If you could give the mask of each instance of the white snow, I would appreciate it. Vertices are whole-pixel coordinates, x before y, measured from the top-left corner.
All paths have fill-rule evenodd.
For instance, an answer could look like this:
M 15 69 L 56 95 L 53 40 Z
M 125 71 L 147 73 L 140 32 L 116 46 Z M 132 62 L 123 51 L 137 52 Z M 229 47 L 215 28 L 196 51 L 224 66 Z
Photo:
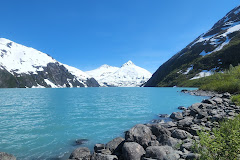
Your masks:
M 57 61 L 56 60 L 46 54 L 39 51 L 35 49 L 24 46 L 13 42 L 9 40 L 4 38 L 0 38 L 0 49 L 1 53 L 0 60 L 0 65 L 1 65 L 7 70 L 11 73 L 16 72 L 17 74 L 26 73 L 32 73 L 37 74 L 37 71 L 41 71 L 44 69 L 41 67 L 46 67 L 48 63 L 54 63 Z
M 44 79 L 44 80 L 47 84 L 48 85 L 52 87 L 50 88 L 59 88 L 59 86 L 57 86 L 49 80 L 48 79 Z
M 93 76 L 99 82 L 101 86 L 107 86 L 126 87 L 138 87 L 145 83 L 146 82 L 151 78 L 152 74 L 148 71 L 142 68 L 135 65 L 132 61 L 128 61 L 128 62 L 122 65 L 122 67 L 118 68 L 119 67 L 114 67 L 106 65 L 104 65 L 92 71 L 88 71 L 87 73 Z M 95 73 L 96 75 L 96 76 L 94 75 Z
M 190 80 L 202 78 L 202 77 L 206 77 L 211 75 L 214 73 L 212 71 L 202 70 L 201 72 L 197 74 L 192 78 Z
M 188 74 L 193 68 L 193 65 L 190 65 L 192 66 L 188 68 L 186 72 L 182 73 L 184 74 Z
M 111 74 L 112 74 L 118 70 L 119 69 L 121 68 L 117 67 L 110 66 L 106 64 L 105 64 L 96 69 L 89 71 L 85 72 L 89 75 L 92 76 L 97 80 L 99 80 L 103 79 Z

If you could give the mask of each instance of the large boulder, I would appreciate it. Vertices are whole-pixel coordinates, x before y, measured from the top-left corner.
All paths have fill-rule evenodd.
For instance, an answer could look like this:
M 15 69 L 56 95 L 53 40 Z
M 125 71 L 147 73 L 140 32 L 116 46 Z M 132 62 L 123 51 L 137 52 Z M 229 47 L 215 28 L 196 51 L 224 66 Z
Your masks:
M 151 146 L 146 149 L 146 153 L 145 157 L 148 158 L 150 158 L 160 160 L 176 160 L 180 158 L 179 154 L 177 154 L 177 153 L 172 147 L 168 146 Z
M 135 126 L 128 131 L 126 132 L 125 137 L 126 141 L 132 142 L 136 142 L 143 146 L 145 149 L 148 145 L 150 141 L 151 143 L 152 134 L 152 130 L 151 132 L 150 128 L 145 125 L 141 124 L 139 124 Z
M 16 160 L 16 157 L 10 154 L 4 152 L 0 152 L 0 160 Z
M 122 151 L 124 159 L 125 160 L 140 160 L 142 156 L 146 153 L 142 146 L 135 142 L 125 142 L 123 146 Z
M 171 135 L 170 131 L 169 131 L 159 123 L 155 123 L 157 124 L 153 124 L 150 126 L 152 133 L 153 134 L 157 137 L 158 137 L 165 134 L 169 136 Z
M 98 153 L 94 153 L 91 158 L 91 160 L 118 160 L 118 157 L 115 155 L 109 155 Z
M 124 138 L 120 137 L 118 137 L 112 140 L 106 144 L 106 148 L 110 150 L 112 153 L 121 151 L 122 145 L 123 147 Z
M 69 159 L 80 160 L 90 160 L 90 158 L 91 154 L 89 149 L 85 147 L 80 147 L 78 148 L 72 152 L 69 158 Z
M 178 126 L 184 127 L 188 127 L 192 125 L 193 123 L 193 118 L 191 117 L 185 117 L 185 118 L 179 121 L 178 122 Z
M 180 140 L 187 139 L 188 137 L 192 137 L 192 135 L 186 131 L 179 129 L 175 129 L 172 133 L 171 137 L 172 136 L 173 138 L 182 139 Z

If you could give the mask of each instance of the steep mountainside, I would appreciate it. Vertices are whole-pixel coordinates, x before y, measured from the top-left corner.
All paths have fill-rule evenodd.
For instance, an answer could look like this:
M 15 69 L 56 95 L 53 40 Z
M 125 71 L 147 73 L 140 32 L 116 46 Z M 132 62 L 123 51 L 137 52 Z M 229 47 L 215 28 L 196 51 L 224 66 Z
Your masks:
M 153 75 L 151 79 L 146 83 L 145 87 L 160 86 L 182 86 L 186 80 L 195 79 L 213 74 L 213 72 L 217 72 L 222 71 L 229 68 L 230 63 L 234 66 L 238 65 L 240 62 L 240 5 L 231 11 L 224 17 L 220 20 L 207 32 L 203 34 L 166 62 L 158 68 L 158 69 Z
M 99 85 L 96 80 L 85 73 L 78 69 L 61 63 L 57 61 L 48 55 L 39 51 L 35 49 L 24 46 L 3 38 L 0 38 L 0 88 L 32 88 L 36 87 L 39 88 L 50 87 L 54 88 L 63 87 L 98 87 Z
M 128 62 L 122 65 L 122 67 L 118 68 L 119 67 L 114 67 L 107 65 L 103 65 L 100 67 L 94 70 L 86 72 L 87 73 L 92 76 L 98 81 L 101 86 L 108 87 L 138 87 L 142 85 L 147 82 L 152 75 L 150 72 L 142 68 L 135 65 L 132 61 L 128 61 Z

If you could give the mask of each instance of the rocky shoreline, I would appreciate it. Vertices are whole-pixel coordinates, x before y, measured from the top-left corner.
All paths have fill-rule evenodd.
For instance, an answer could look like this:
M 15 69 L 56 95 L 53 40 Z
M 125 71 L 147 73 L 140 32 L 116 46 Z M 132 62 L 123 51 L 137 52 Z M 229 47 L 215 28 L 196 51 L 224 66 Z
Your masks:
M 203 130 L 210 130 L 214 127 L 218 126 L 220 121 L 226 118 L 234 118 L 234 116 L 240 113 L 240 107 L 233 104 L 230 99 L 231 97 L 230 93 L 219 94 L 212 92 L 198 90 L 192 91 L 182 90 L 183 93 L 200 96 L 208 96 L 211 98 L 203 100 L 201 103 L 196 103 L 187 108 L 183 107 L 179 107 L 183 112 L 174 112 L 169 116 L 172 120 L 165 123 L 161 122 L 157 122 L 152 124 L 139 124 L 125 132 L 125 138 L 119 137 L 116 138 L 106 144 L 96 144 L 94 147 L 94 152 L 91 154 L 89 149 L 84 147 L 77 148 L 70 156 L 69 159 L 74 160 L 151 160 L 155 159 L 160 160 L 187 160 L 196 159 L 200 156 L 192 152 L 192 147 L 199 139 L 196 132 Z
M 201 103 L 196 103 L 187 108 L 180 106 L 179 108 L 182 112 L 174 112 L 169 116 L 163 114 L 162 116 L 168 118 L 170 117 L 171 121 L 164 122 L 160 121 L 155 121 L 155 123 L 147 124 L 139 124 L 124 133 L 126 138 L 118 137 L 105 144 L 95 144 L 93 153 L 91 153 L 89 149 L 85 147 L 80 147 L 73 151 L 68 159 L 75 160 L 155 160 L 153 159 L 162 160 L 187 160 L 196 159 L 200 156 L 192 152 L 192 148 L 195 142 L 198 142 L 199 138 L 197 135 L 197 131 L 206 130 L 211 131 L 212 128 L 218 126 L 220 121 L 227 118 L 229 119 L 233 118 L 240 113 L 240 106 L 237 106 L 230 101 L 231 96 L 229 93 L 219 94 L 212 92 L 197 90 L 191 91 L 183 90 L 180 92 L 198 96 L 207 96 L 211 98 L 203 100 Z M 9 160 L 17 160 L 14 156 L 6 153 L 0 152 L 0 159 Z

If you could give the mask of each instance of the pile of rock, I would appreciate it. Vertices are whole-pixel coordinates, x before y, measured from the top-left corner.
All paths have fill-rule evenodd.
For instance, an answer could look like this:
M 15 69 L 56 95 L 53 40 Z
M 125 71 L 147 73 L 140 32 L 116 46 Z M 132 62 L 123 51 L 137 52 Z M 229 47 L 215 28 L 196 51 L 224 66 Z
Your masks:
M 230 96 L 229 92 L 224 94 L 219 94 L 215 95 L 209 99 L 204 100 L 200 103 L 196 103 L 188 108 L 181 107 L 182 112 L 175 112 L 170 115 L 172 121 L 165 123 L 143 124 L 138 124 L 125 133 L 125 138 L 118 137 L 114 139 L 106 144 L 96 144 L 94 148 L 94 153 L 91 154 L 88 148 L 81 147 L 75 150 L 68 159 L 83 160 L 116 160 L 120 159 L 129 160 L 151 160 L 155 159 L 160 160 L 194 159 L 197 159 L 199 155 L 192 153 L 191 150 L 194 142 L 200 140 L 196 133 L 201 130 L 210 130 L 214 127 L 218 126 L 220 121 L 226 118 L 233 118 L 236 114 L 240 113 L 240 107 L 233 104 L 230 100 Z

